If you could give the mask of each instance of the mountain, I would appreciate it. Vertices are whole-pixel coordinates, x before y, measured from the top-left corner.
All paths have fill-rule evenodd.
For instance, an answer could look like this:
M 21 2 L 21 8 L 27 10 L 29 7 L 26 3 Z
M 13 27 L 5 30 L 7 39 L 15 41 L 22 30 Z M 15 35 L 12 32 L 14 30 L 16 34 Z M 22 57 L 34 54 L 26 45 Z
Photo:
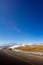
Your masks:
M 2 43 L 4 44 L 0 44 L 0 48 L 8 47 L 17 45 L 17 43 Z

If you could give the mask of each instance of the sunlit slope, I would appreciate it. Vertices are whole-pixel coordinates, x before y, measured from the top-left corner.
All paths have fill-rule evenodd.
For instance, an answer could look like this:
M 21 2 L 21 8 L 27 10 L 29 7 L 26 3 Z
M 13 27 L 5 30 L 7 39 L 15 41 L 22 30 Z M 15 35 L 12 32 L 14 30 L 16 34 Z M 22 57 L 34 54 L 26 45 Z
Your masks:
M 38 52 L 43 52 L 43 45 L 25 45 L 25 47 L 21 46 L 16 48 L 17 49 L 25 51 L 29 51 Z

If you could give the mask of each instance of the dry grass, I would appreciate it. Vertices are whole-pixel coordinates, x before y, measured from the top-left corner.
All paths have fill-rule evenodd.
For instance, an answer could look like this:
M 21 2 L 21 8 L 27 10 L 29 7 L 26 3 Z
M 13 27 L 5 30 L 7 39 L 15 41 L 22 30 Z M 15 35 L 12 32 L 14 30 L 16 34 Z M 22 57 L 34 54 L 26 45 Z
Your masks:
M 43 52 L 43 45 L 25 45 L 25 47 L 21 46 L 16 48 L 17 49 L 25 51 L 37 52 Z

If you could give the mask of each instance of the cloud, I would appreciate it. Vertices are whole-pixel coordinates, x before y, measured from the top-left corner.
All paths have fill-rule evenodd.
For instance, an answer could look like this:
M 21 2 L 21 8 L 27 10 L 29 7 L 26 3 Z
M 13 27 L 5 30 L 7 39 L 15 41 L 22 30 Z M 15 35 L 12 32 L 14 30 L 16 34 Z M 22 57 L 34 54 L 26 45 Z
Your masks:
M 14 22 L 10 24 L 15 31 L 17 32 L 21 32 L 22 31 L 18 28 L 17 21 L 16 23 Z
M 20 32 L 20 29 L 16 26 L 14 26 L 14 30 L 17 32 Z
M 2 24 L 7 27 L 10 28 L 14 29 L 16 32 L 20 32 L 20 30 L 17 25 L 17 23 L 8 21 L 9 22 L 0 22 L 0 24 Z

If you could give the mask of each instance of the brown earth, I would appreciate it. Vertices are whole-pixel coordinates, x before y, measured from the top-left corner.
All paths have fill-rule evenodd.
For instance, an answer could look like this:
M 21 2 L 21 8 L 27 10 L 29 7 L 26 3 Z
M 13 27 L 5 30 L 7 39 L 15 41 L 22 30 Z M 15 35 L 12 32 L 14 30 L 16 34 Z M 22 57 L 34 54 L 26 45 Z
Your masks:
M 37 52 L 43 52 L 43 45 L 25 45 L 25 47 L 21 46 L 16 48 L 17 49 L 25 51 Z

